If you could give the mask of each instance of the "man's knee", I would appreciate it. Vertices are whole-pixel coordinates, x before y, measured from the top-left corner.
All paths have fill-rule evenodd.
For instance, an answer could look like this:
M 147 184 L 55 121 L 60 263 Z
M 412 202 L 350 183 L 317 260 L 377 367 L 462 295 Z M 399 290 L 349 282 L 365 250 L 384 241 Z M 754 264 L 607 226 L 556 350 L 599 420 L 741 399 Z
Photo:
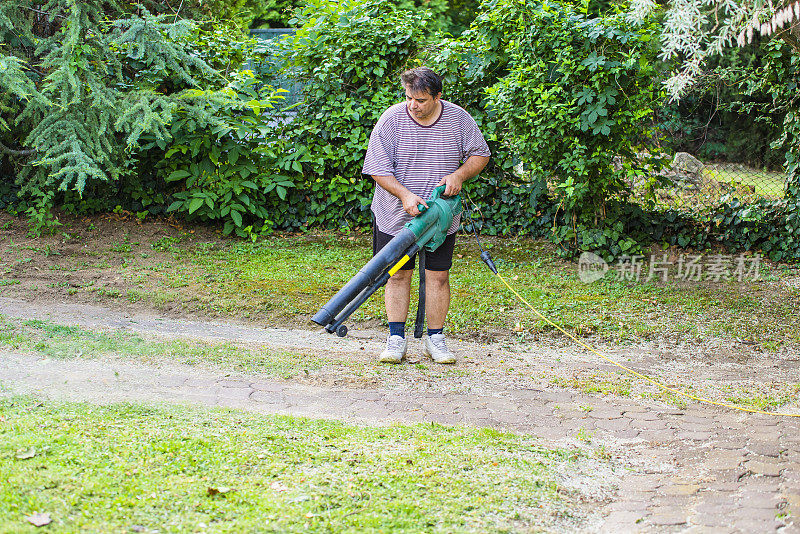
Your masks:
M 426 284 L 431 284 L 431 286 L 441 287 L 445 287 L 449 285 L 449 271 L 434 271 L 426 270 Z
M 388 279 L 387 285 L 396 286 L 404 286 L 409 285 L 412 277 L 413 271 L 411 270 L 398 270 L 395 274 Z

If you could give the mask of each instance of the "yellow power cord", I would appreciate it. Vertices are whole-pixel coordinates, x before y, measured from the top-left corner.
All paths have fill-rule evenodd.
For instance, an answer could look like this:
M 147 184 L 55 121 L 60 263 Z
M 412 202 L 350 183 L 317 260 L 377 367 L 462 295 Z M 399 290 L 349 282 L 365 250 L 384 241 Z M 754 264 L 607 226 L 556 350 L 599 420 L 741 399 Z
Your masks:
M 519 300 L 529 307 L 535 314 L 547 323 L 558 330 L 578 344 L 610 363 L 637 377 L 647 381 L 664 390 L 679 396 L 685 397 L 699 402 L 741 411 L 752 413 L 776 416 L 795 417 L 800 417 L 800 414 L 773 412 L 751 408 L 744 407 L 722 402 L 715 401 L 680 391 L 663 384 L 648 376 L 633 370 L 606 356 L 580 340 L 553 322 L 537 310 L 529 303 L 513 288 L 508 283 L 498 272 L 497 275 L 507 288 L 515 294 Z

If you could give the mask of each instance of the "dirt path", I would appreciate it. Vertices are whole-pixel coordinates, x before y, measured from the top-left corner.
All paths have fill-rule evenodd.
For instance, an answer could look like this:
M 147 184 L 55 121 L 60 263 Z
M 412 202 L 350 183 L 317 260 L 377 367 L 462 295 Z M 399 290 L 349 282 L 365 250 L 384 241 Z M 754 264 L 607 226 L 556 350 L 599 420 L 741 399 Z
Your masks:
M 650 400 L 589 395 L 552 386 L 551 374 L 540 378 L 517 371 L 547 365 L 551 373 L 581 372 L 598 366 L 585 353 L 566 347 L 484 345 L 455 341 L 452 346 L 464 357 L 460 365 L 432 376 L 415 373 L 415 366 L 381 367 L 380 380 L 336 382 L 326 370 L 293 380 L 232 374 L 230 370 L 170 364 L 150 365 L 115 359 L 52 360 L 25 353 L 0 352 L 0 394 L 29 393 L 51 397 L 105 403 L 121 401 L 185 402 L 245 409 L 261 412 L 329 418 L 369 424 L 424 421 L 492 427 L 535 435 L 548 445 L 592 447 L 612 457 L 617 473 L 606 476 L 606 483 L 616 487 L 617 497 L 600 510 L 604 520 L 598 529 L 605 532 L 663 531 L 736 532 L 800 531 L 793 523 L 800 510 L 800 419 L 748 414 L 697 404 L 679 410 Z M 380 345 L 378 332 L 360 331 L 342 340 L 310 330 L 265 329 L 219 322 L 212 323 L 124 313 L 86 305 L 32 303 L 0 297 L 0 314 L 25 319 L 39 319 L 94 329 L 131 331 L 152 336 L 302 349 L 329 358 L 359 362 L 367 369 L 375 368 L 370 359 Z M 774 355 L 757 373 L 747 365 L 748 359 L 765 356 L 743 354 L 738 361 L 728 358 L 723 366 L 698 365 L 697 379 L 706 377 L 769 381 L 796 372 L 798 362 L 793 354 Z M 650 362 L 680 371 L 688 363 L 686 357 L 665 358 L 654 345 L 618 350 L 615 356 L 645 370 Z M 693 365 L 703 361 L 703 354 L 694 354 Z

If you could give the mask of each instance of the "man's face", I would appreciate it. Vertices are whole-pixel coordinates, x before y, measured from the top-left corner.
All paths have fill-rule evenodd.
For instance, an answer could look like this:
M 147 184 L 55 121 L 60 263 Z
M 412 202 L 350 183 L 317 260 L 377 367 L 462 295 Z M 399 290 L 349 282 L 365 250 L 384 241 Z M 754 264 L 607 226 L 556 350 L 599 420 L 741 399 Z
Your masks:
M 433 96 L 426 92 L 416 92 L 406 88 L 405 91 L 407 108 L 412 117 L 420 121 L 425 121 L 431 119 L 438 110 L 438 106 L 441 93 Z

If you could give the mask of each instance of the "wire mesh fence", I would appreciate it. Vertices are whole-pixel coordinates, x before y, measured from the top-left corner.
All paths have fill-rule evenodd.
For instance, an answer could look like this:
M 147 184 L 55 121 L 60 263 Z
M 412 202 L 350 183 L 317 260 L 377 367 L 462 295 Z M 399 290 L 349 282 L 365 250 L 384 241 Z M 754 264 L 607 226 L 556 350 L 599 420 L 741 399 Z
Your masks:
M 650 188 L 647 192 L 658 207 L 676 209 L 692 212 L 705 212 L 734 199 L 744 203 L 751 203 L 760 199 L 775 200 L 783 198 L 787 180 L 787 174 L 781 170 L 764 167 L 757 167 L 742 163 L 719 161 L 705 162 L 689 152 L 676 152 L 672 154 L 666 154 L 667 161 L 665 167 L 657 172 L 662 185 L 653 191 L 651 185 L 644 182 L 634 183 L 634 191 L 641 199 L 646 195 L 645 188 Z
M 723 203 L 736 199 L 743 203 L 751 203 L 760 199 L 777 200 L 784 197 L 788 175 L 782 170 L 786 154 L 772 143 L 781 138 L 785 112 L 773 109 L 771 95 L 746 91 L 742 84 L 726 82 L 723 76 L 714 74 L 697 91 L 676 102 L 668 102 L 654 111 L 649 138 L 664 156 L 664 167 L 656 173 L 664 184 L 653 197 L 657 205 L 695 212 L 709 211 Z M 758 64 L 758 58 L 750 58 Z

